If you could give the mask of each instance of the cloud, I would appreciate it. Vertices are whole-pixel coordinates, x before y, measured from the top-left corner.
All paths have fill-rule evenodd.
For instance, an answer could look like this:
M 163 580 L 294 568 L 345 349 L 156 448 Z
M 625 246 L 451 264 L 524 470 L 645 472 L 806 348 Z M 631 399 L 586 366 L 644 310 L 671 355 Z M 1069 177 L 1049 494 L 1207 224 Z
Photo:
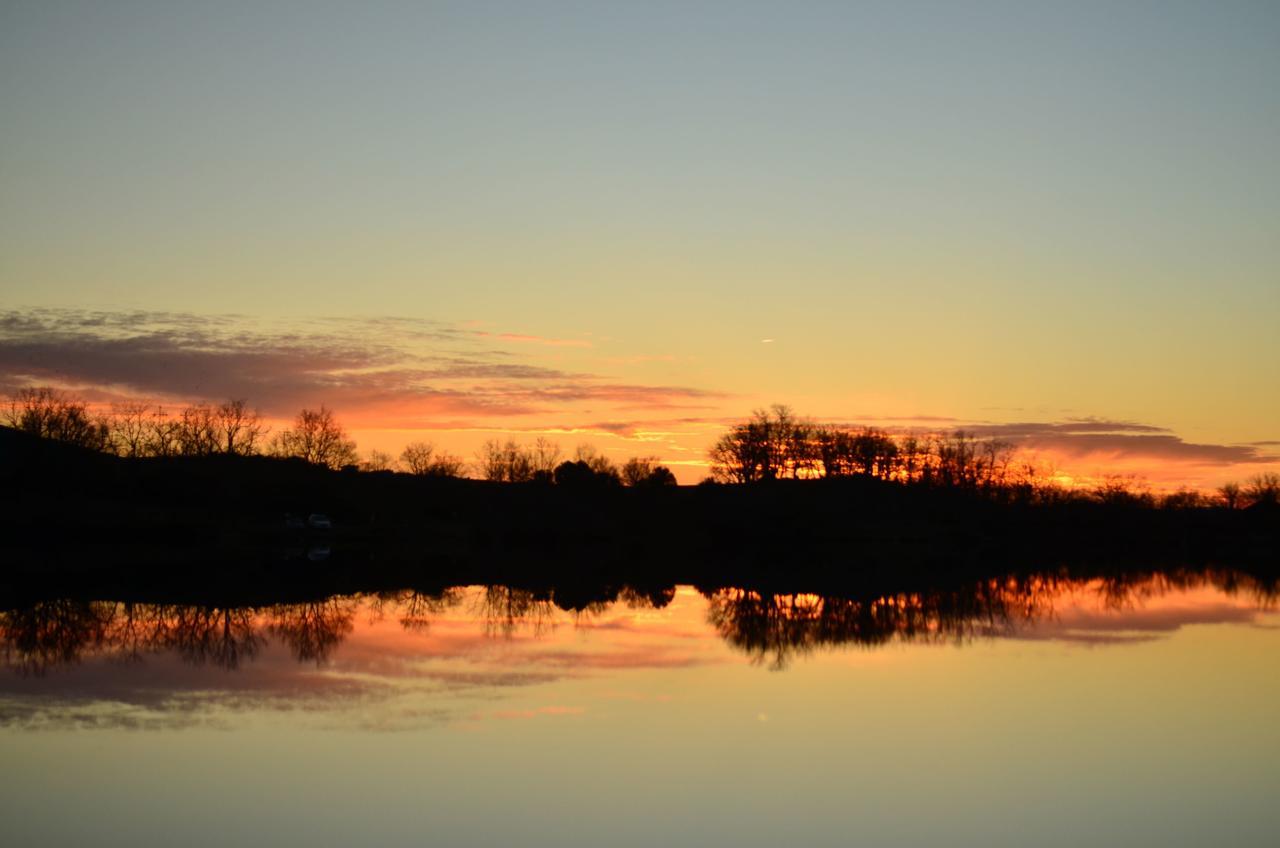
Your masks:
M 1013 437 L 1025 437 L 1050 434 L 1113 434 L 1118 433 L 1161 434 L 1170 432 L 1168 428 L 1128 421 L 1119 421 L 1091 417 L 1070 419 L 1063 422 L 1021 422 L 998 424 L 975 424 L 972 429 L 985 435 L 1007 435 Z
M 1186 626 L 1198 624 L 1253 624 L 1259 619 L 1259 608 L 1223 601 L 1216 601 L 1193 606 L 1154 607 L 1131 609 L 1119 612 L 1076 608 L 1064 610 L 1050 618 L 1039 619 L 1026 626 L 1019 628 L 1009 637 L 1027 641 L 1050 640 L 1092 645 L 1124 644 L 1156 640 L 1172 634 Z
M 678 357 L 670 354 L 660 354 L 656 355 L 637 355 L 622 357 L 611 357 L 601 360 L 607 364 L 618 365 L 630 365 L 651 363 L 658 362 L 674 362 L 678 361 Z
M 686 668 L 705 665 L 719 660 L 685 650 L 675 650 L 665 646 L 632 648 L 618 647 L 606 653 L 592 653 L 563 649 L 555 649 L 532 652 L 523 660 L 551 668 L 605 670 Z
M 577 403 L 606 403 L 626 408 L 675 408 L 722 396 L 714 391 L 679 386 L 652 386 L 607 382 L 599 376 L 513 360 L 509 352 L 483 349 L 480 338 L 490 335 L 437 322 L 397 318 L 315 319 L 288 325 L 270 325 L 240 316 L 202 316 L 183 313 L 119 312 L 41 309 L 0 312 L 0 392 L 9 393 L 22 386 L 51 383 L 71 388 L 100 400 L 136 396 L 177 401 L 246 398 L 269 415 L 288 415 L 302 406 L 324 403 L 343 411 L 367 409 L 392 422 L 414 427 L 439 416 L 488 417 L 543 413 Z
M 1027 421 L 1005 423 L 964 420 L 950 417 L 921 415 L 903 418 L 863 416 L 856 420 L 897 422 L 882 427 L 890 433 L 906 433 L 913 429 L 904 422 L 920 422 L 930 429 L 951 432 L 960 430 L 979 438 L 992 438 L 1005 441 L 1022 450 L 1055 454 L 1065 460 L 1119 461 L 1128 459 L 1219 466 L 1274 462 L 1280 458 L 1262 450 L 1275 442 L 1256 442 L 1244 444 L 1189 443 L 1165 427 L 1133 421 L 1088 417 L 1046 422 Z
M 564 339 L 544 337 L 533 335 L 505 332 L 496 334 L 485 331 L 472 331 L 476 336 L 495 338 L 502 341 L 532 344 L 555 347 L 574 347 L 589 348 L 594 346 L 592 342 L 584 339 Z
M 1093 457 L 1114 459 L 1137 458 L 1211 465 L 1227 465 L 1273 461 L 1276 457 L 1268 455 L 1255 445 L 1221 444 L 1188 442 L 1163 427 L 1127 421 L 1111 421 L 1091 418 L 1052 423 L 1027 422 L 1004 424 L 982 424 L 967 428 L 977 435 L 1005 439 L 1024 449 L 1053 452 L 1074 459 Z
M 586 710 L 584 707 L 574 706 L 548 705 L 534 709 L 517 709 L 501 710 L 490 713 L 490 717 L 502 719 L 530 719 L 541 715 L 562 716 L 571 715 L 575 716 L 585 714 Z M 481 718 L 478 714 L 472 718 Z

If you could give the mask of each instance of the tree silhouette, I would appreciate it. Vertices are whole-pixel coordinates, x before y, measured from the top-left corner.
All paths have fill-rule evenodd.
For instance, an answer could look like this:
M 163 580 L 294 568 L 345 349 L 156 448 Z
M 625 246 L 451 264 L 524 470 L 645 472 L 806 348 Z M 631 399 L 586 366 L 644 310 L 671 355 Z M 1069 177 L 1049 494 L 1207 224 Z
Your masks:
M 1280 474 L 1268 472 L 1253 476 L 1248 480 L 1242 492 L 1243 498 L 1251 507 L 1275 507 L 1280 501 Z
M 179 455 L 179 433 L 181 426 L 180 421 L 168 415 L 163 407 L 156 407 L 151 418 L 147 442 L 147 451 L 150 456 L 159 457 L 169 457 Z
M 449 477 L 461 477 L 465 469 L 465 463 L 461 458 L 445 452 L 437 452 L 433 443 L 419 441 L 408 444 L 401 453 L 400 461 L 409 473 L 420 476 Z
M 477 453 L 477 469 L 482 479 L 498 482 L 520 483 L 551 479 L 560 452 L 558 446 L 540 437 L 532 447 L 525 447 L 511 439 L 506 441 L 488 440 Z
M 25 608 L 0 612 L 0 635 L 5 665 L 23 676 L 44 676 L 50 669 L 78 663 L 86 652 L 98 649 L 106 644 L 117 606 L 113 603 L 52 600 L 37 603 Z
M 676 484 L 675 476 L 667 467 L 658 464 L 658 457 L 636 457 L 628 460 L 619 471 L 621 482 L 625 485 L 631 487 L 658 487 Z
M 267 641 L 257 630 L 253 611 L 247 608 L 226 608 L 195 606 L 175 606 L 163 610 L 167 632 L 164 647 L 176 650 L 183 660 L 194 665 L 210 664 L 231 670 L 235 669 L 245 660 L 252 660 Z
M 218 437 L 221 451 L 226 454 L 249 455 L 256 452 L 268 429 L 262 421 L 260 414 L 255 410 L 250 410 L 245 399 L 232 399 L 221 404 L 213 412 L 215 431 Z
M 355 603 L 351 598 L 332 597 L 322 601 L 275 605 L 268 610 L 270 631 L 285 642 L 299 662 L 313 662 L 318 666 L 324 663 L 332 652 L 354 628 Z
M 608 487 L 620 485 L 621 479 L 618 470 L 611 460 L 599 453 L 592 445 L 580 445 L 576 451 L 574 460 L 561 463 L 554 469 L 554 480 L 556 484 L 571 487 Z
M 547 595 L 520 588 L 489 584 L 476 598 L 473 613 L 483 624 L 487 635 L 511 638 L 519 627 L 528 625 L 535 636 L 541 635 L 547 628 L 554 626 L 554 605 Z
M 1222 503 L 1227 509 L 1232 510 L 1238 508 L 1241 502 L 1241 489 L 1238 483 L 1232 482 L 1228 482 L 1218 489 L 1219 496 Z
M 324 466 L 334 470 L 356 463 L 358 459 L 355 442 L 347 438 L 345 431 L 334 418 L 332 412 L 322 405 L 318 410 L 303 409 L 298 415 L 292 428 L 278 433 L 273 443 L 273 453 L 280 456 L 301 458 L 311 463 Z
M 206 404 L 198 404 L 183 408 L 178 419 L 177 440 L 178 454 L 185 456 L 207 456 L 220 452 L 220 438 L 216 413 L 212 407 Z
M 794 479 L 815 476 L 817 464 L 821 455 L 815 425 L 807 420 L 798 419 L 788 406 L 776 404 L 769 409 L 757 409 L 748 421 L 738 424 L 714 444 L 710 451 L 713 478 L 722 482 L 751 483 L 787 478 Z
M 138 402 L 114 403 L 109 421 L 112 451 L 123 457 L 138 457 L 150 455 L 151 405 Z
M 360 464 L 360 470 L 373 472 L 388 471 L 392 470 L 395 460 L 390 454 L 376 449 L 371 449 L 368 453 L 366 457 Z
M 105 418 L 91 415 L 86 404 L 50 387 L 23 388 L 14 394 L 5 415 L 5 421 L 9 426 L 35 436 L 69 443 L 96 450 L 106 450 L 110 445 L 110 428 Z

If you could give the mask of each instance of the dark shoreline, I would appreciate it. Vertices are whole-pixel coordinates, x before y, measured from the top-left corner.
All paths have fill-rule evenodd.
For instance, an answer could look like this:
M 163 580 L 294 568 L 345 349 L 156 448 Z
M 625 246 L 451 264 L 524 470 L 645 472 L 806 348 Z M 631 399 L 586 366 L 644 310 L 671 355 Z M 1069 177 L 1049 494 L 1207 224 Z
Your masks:
M 580 587 L 585 595 L 614 586 L 741 586 L 853 596 L 1030 573 L 1126 574 L 1180 569 L 1237 571 L 1271 584 L 1280 568 L 1280 511 L 1271 506 L 1235 511 L 1220 507 L 1158 508 L 1135 503 L 1071 502 L 1051 504 L 1006 503 L 972 491 L 911 486 L 865 478 L 686 487 L 634 488 L 493 483 L 377 472 L 331 471 L 294 460 L 229 456 L 177 459 L 123 459 L 7 432 L 0 443 L 0 605 L 37 597 L 192 598 L 213 595 L 251 599 L 471 584 Z M 331 516 L 331 531 L 287 529 L 285 514 Z

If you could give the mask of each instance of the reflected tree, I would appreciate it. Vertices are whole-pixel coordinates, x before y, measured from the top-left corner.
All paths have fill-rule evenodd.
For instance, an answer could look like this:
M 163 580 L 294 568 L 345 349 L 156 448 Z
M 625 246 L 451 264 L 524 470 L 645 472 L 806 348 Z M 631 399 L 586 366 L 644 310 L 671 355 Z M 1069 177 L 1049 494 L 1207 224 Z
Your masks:
M 334 597 L 321 601 L 278 605 L 267 608 L 268 630 L 287 645 L 296 659 L 301 662 L 313 662 L 320 667 L 353 629 L 355 613 L 358 607 L 358 599 L 346 597 Z
M 0 632 L 5 666 L 23 676 L 42 676 L 54 668 L 79 663 L 86 653 L 100 650 L 107 644 L 111 626 L 116 614 L 116 604 L 67 600 L 42 601 L 26 608 L 0 612 Z
M 709 599 L 708 620 L 726 641 L 759 663 L 768 662 L 775 669 L 785 668 L 792 659 L 818 649 L 849 645 L 875 647 L 895 641 L 913 642 L 964 641 L 980 636 L 992 636 L 1009 632 L 1013 624 L 1050 613 L 1054 589 L 1039 581 L 993 580 L 951 590 L 893 594 L 859 599 L 834 596 L 762 593 L 754 590 L 722 589 L 704 593 Z
M 488 585 L 478 594 L 472 611 L 483 623 L 486 635 L 511 638 L 518 629 L 528 627 L 534 636 L 539 636 L 548 629 L 554 627 L 555 609 L 549 594 L 506 586 Z
M 192 606 L 175 606 L 162 609 L 161 616 L 164 629 L 164 646 L 175 650 L 184 661 L 196 665 L 210 664 L 230 670 L 236 669 L 244 661 L 253 659 L 266 643 L 265 637 L 258 632 L 255 612 L 249 608 L 227 608 Z

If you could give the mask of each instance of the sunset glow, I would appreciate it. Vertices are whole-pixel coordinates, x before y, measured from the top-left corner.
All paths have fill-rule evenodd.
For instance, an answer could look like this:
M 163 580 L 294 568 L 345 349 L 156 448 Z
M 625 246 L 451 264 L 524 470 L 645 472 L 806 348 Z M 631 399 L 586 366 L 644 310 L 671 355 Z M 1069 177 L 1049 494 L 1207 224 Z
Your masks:
M 705 449 L 727 425 L 772 402 L 820 420 L 919 431 L 961 428 L 1006 435 L 1076 482 L 1133 473 L 1157 488 L 1209 487 L 1278 467 L 1280 268 L 1280 120 L 1275 9 L 1264 5 L 1163 11 L 997 7 L 979 34 L 962 8 L 824 7 L 793 16 L 777 6 L 670 8 L 659 14 L 503 4 L 500 14 L 451 3 L 403 7 L 178 9 L 144 3 L 61 14 L 41 4 L 8 4 L 0 18 L 0 100 L 8 131 L 0 150 L 0 392 L 31 384 L 61 384 L 99 402 L 143 396 L 171 404 L 243 396 L 279 425 L 304 405 L 333 407 L 364 448 L 394 452 L 420 438 L 467 457 L 489 435 L 591 442 L 611 457 L 655 454 L 689 484 L 704 476 Z

